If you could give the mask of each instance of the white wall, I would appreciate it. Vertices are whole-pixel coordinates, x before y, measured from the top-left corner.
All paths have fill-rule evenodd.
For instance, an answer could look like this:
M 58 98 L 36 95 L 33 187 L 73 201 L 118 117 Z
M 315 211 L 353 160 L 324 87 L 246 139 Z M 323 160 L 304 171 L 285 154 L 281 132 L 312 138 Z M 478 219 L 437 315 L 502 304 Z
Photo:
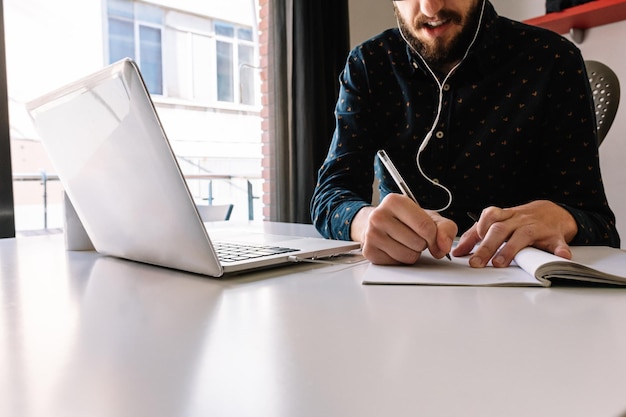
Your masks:
M 394 16 L 392 2 L 388 0 L 349 0 L 350 30 L 350 43 L 352 47 L 387 29 L 396 25 L 396 21 Z
M 622 248 L 626 248 L 626 171 L 625 167 L 626 155 L 626 82 L 623 82 L 620 106 L 614 123 L 603 143 L 600 150 L 601 163 L 606 190 L 610 204 L 617 217 L 617 226 L 622 238 Z M 603 62 L 613 69 L 621 80 L 626 80 L 626 49 L 621 42 L 615 42 L 626 38 L 626 21 L 587 30 L 584 41 L 578 45 L 582 52 L 584 58 Z M 387 28 L 395 25 L 392 6 L 389 1 L 373 0 L 349 0 L 351 45 L 355 45 Z M 545 13 L 545 0 L 512 1 L 508 0 L 491 0 L 499 14 L 517 20 L 525 20 Z
M 517 20 L 523 20 L 533 18 L 545 14 L 545 0 L 526 0 L 522 1 L 500 0 L 490 0 L 499 15 L 508 17 Z

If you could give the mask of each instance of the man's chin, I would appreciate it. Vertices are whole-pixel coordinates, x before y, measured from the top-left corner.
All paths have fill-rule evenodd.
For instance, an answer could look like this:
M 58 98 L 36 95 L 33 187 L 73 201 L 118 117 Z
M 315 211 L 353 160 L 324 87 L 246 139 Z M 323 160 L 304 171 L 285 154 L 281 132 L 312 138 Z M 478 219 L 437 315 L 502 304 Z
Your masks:
M 419 49 L 420 55 L 430 64 L 437 66 L 441 64 L 445 63 L 448 57 L 448 51 L 447 46 L 442 44 L 439 39 L 437 42 L 429 43 L 422 43 Z

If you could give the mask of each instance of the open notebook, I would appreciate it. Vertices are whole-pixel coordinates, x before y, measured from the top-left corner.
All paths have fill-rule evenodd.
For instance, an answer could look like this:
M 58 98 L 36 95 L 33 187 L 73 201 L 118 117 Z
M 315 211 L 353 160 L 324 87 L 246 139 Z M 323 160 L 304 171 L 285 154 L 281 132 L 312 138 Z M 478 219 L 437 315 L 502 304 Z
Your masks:
M 626 251 L 610 247 L 594 246 L 571 246 L 573 260 L 567 260 L 541 250 L 530 247 L 524 249 L 517 254 L 513 263 L 507 268 L 495 268 L 491 266 L 478 269 L 469 267 L 469 257 L 452 258 L 452 261 L 434 259 L 426 250 L 415 266 L 383 266 L 369 265 L 363 280 L 363 284 L 402 284 L 425 285 L 470 286 L 540 286 L 549 287 L 555 281 L 572 283 L 581 282 L 626 286 Z
M 272 236 L 240 229 L 209 232 L 203 223 L 136 64 L 131 59 L 125 59 L 28 103 L 27 109 L 73 206 L 96 250 L 104 254 L 216 277 L 229 273 L 283 264 L 302 258 L 324 257 L 348 252 L 360 246 L 354 242 L 287 236 Z M 255 252 L 249 260 L 240 250 L 242 244 Z M 218 248 L 223 248 L 224 256 L 218 259 Z M 223 241 L 218 243 L 215 237 L 219 235 Z
M 469 266 L 469 257 L 452 258 L 452 262 L 433 258 L 428 251 L 424 252 L 416 265 L 408 266 L 385 266 L 369 265 L 363 280 L 363 284 L 403 284 L 426 285 L 479 286 L 538 286 L 549 287 L 555 282 L 611 284 L 610 285 L 626 285 L 626 251 L 605 246 L 572 246 L 572 260 L 567 260 L 536 248 L 524 248 L 516 255 L 513 263 L 507 268 L 495 268 L 490 265 L 485 268 L 473 268 Z

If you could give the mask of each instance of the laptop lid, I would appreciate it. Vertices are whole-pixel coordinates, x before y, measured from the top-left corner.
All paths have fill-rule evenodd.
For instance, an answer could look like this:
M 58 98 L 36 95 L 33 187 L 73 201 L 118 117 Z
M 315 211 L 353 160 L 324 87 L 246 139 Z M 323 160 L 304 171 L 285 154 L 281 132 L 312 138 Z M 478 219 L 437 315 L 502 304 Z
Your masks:
M 279 255 L 250 262 L 237 262 L 227 265 L 220 262 L 159 119 L 136 63 L 129 59 L 124 59 L 30 102 L 26 106 L 68 196 L 97 252 L 109 255 L 216 277 L 230 271 L 238 271 L 289 262 L 289 256 L 324 256 L 348 251 L 360 246 L 353 242 L 342 242 L 323 239 L 301 239 L 308 247 L 286 255 Z M 289 239 L 294 246 L 298 240 Z

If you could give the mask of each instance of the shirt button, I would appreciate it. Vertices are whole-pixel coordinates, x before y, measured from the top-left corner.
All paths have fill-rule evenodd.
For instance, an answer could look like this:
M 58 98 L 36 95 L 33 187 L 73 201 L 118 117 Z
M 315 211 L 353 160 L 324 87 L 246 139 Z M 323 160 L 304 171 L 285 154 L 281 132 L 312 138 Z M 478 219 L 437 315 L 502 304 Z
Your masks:
M 445 91 L 449 91 L 451 88 L 450 84 L 446 83 L 445 85 L 444 83 L 443 90 Z
M 437 131 L 435 135 L 436 137 L 436 138 L 440 139 L 444 137 L 444 132 L 442 131 Z

